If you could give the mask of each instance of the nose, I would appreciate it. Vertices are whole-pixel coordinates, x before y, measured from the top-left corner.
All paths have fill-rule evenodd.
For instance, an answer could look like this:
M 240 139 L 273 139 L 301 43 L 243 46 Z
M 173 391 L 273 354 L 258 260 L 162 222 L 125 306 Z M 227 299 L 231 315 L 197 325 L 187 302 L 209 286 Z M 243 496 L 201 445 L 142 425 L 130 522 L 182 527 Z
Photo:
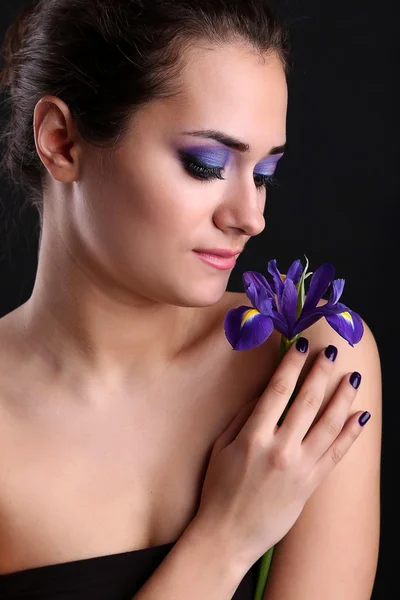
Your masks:
M 266 192 L 265 188 L 260 189 L 255 186 L 253 173 L 250 177 L 243 177 L 240 181 L 232 182 L 214 213 L 214 222 L 221 230 L 238 229 L 245 233 L 248 236 L 254 236 L 260 234 L 265 227 L 265 219 L 263 214 L 266 200 Z

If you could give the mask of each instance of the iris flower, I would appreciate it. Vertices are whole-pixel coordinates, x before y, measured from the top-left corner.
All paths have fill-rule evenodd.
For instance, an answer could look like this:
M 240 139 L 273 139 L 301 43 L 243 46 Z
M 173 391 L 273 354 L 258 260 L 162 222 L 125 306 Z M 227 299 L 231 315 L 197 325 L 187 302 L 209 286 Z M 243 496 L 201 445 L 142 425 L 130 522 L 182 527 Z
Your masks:
M 308 260 L 306 256 L 306 266 L 304 270 L 300 260 L 294 261 L 285 275 L 280 273 L 275 259 L 269 261 L 268 268 L 270 283 L 260 272 L 248 271 L 242 275 L 246 294 L 252 306 L 240 306 L 228 311 L 224 320 L 225 335 L 234 350 L 248 350 L 264 343 L 275 329 L 281 333 L 280 360 L 302 332 L 323 317 L 335 331 L 349 343 L 352 347 L 361 340 L 364 330 L 362 318 L 339 301 L 343 292 L 345 279 L 334 279 L 334 266 L 328 263 L 322 265 L 313 273 L 308 273 Z M 273 546 L 260 559 L 259 573 L 254 600 L 262 600 L 273 554 Z M 277 425 L 281 424 L 298 392 L 297 385 Z M 331 285 L 332 287 L 328 301 L 323 305 L 317 306 Z M 307 295 L 305 291 L 305 280 L 312 275 Z
M 271 284 L 260 272 L 248 271 L 243 274 L 243 281 L 246 294 L 253 306 L 240 306 L 229 311 L 225 316 L 224 325 L 225 335 L 234 350 L 245 350 L 256 347 L 265 342 L 275 328 L 282 336 L 282 352 L 286 351 L 290 345 L 296 341 L 302 332 L 321 318 L 325 318 L 332 328 L 352 346 L 360 341 L 364 330 L 362 320 L 359 315 L 340 302 L 345 283 L 344 279 L 334 279 L 334 266 L 328 263 L 322 265 L 313 273 L 307 273 L 308 257 L 304 271 L 300 259 L 293 262 L 285 276 L 279 272 L 276 259 L 268 262 L 268 271 L 272 279 Z M 329 299 L 325 305 L 317 305 L 332 283 L 332 288 Z M 312 275 L 307 295 L 305 293 L 305 280 Z

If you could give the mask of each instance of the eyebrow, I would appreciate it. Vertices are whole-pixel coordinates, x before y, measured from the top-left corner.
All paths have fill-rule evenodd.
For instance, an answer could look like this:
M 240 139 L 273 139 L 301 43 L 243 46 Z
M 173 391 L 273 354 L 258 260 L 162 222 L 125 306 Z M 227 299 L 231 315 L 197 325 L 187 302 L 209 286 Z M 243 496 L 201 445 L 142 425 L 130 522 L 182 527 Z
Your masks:
M 199 130 L 195 131 L 185 131 L 181 134 L 204 138 L 207 139 L 213 139 L 219 142 L 228 147 L 236 150 L 243 153 L 250 152 L 250 148 L 249 144 L 243 142 L 220 131 L 214 130 Z M 272 147 L 267 155 L 273 155 L 282 153 L 287 150 L 287 142 L 282 145 Z

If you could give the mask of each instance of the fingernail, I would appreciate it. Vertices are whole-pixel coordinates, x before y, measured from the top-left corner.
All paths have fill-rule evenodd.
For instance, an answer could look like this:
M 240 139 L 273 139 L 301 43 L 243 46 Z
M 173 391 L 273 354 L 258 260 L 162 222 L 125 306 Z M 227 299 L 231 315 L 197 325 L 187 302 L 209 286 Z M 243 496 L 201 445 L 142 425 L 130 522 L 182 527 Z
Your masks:
M 367 423 L 371 416 L 371 414 L 367 411 L 365 411 L 365 412 L 361 414 L 358 420 L 359 424 L 362 426 L 363 426 Z
M 355 372 L 352 373 L 349 379 L 350 382 L 352 386 L 356 389 L 358 388 L 361 382 L 361 374 L 355 371 Z
M 307 352 L 309 344 L 308 340 L 304 337 L 300 337 L 297 341 L 296 344 L 296 348 L 299 352 L 303 353 Z
M 333 362 L 336 359 L 338 351 L 337 347 L 333 346 L 335 345 L 330 345 L 325 348 L 325 355 L 329 360 Z

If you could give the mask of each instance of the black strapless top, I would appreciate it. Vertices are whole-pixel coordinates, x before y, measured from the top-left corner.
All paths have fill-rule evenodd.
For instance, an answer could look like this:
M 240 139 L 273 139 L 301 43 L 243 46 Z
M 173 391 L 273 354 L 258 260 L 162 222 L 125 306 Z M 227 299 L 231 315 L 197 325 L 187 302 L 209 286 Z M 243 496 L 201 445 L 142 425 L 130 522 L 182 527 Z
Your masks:
M 0 600 L 52 600 L 56 599 L 69 600 L 131 600 L 158 567 L 176 542 L 172 542 L 153 547 L 98 557 L 33 568 L 4 575 L 0 575 Z M 253 600 L 256 588 L 259 561 L 257 561 L 246 574 L 233 596 L 233 600 Z

